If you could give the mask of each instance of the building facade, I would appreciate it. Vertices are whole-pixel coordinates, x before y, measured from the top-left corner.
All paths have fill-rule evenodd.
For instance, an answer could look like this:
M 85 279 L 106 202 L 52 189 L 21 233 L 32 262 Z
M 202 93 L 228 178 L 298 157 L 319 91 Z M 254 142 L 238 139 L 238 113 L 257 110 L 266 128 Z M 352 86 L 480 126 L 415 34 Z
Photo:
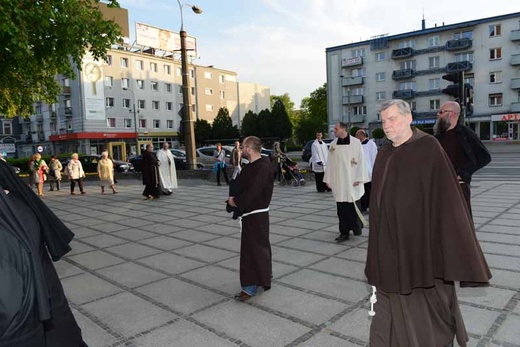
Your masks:
M 239 102 L 238 108 L 239 120 L 239 125 L 244 117 L 246 113 L 250 111 L 254 113 L 259 114 L 263 110 L 271 108 L 270 103 L 270 88 L 266 86 L 255 83 L 243 82 L 239 82 L 238 86 Z
M 464 81 L 473 87 L 473 112 L 466 119 L 482 140 L 518 140 L 520 115 L 520 12 L 454 24 L 425 28 L 423 19 L 422 30 L 390 36 L 383 35 L 364 41 L 326 49 L 328 108 L 328 122 L 331 129 L 337 121 L 344 121 L 356 126 L 372 129 L 380 127 L 378 109 L 383 102 L 390 99 L 403 99 L 409 102 L 414 112 L 414 124 L 432 127 L 441 104 L 445 101 L 454 99 L 441 91 L 453 82 L 442 79 L 443 75 L 464 71 Z

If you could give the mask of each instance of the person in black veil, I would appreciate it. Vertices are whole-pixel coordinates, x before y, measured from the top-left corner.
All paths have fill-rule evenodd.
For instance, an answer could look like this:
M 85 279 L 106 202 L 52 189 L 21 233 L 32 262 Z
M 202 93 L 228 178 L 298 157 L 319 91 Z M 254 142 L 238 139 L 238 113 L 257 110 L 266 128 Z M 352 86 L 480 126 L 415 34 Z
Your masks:
M 70 309 L 61 284 L 52 262 L 58 260 L 71 250 L 69 245 L 74 235 L 14 172 L 8 164 L 0 159 L 0 284 L 0 346 L 18 347 L 41 346 L 49 347 L 68 346 L 87 346 L 82 338 L 81 331 Z

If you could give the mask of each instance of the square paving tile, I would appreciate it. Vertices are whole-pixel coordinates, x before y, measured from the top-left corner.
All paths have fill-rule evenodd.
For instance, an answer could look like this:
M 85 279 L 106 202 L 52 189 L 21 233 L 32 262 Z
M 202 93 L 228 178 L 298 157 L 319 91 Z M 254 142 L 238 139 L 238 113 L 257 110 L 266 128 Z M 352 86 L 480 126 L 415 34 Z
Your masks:
M 499 312 L 491 311 L 477 308 L 461 304 L 460 306 L 467 332 L 481 335 L 485 335 L 496 319 L 499 316 Z
M 368 343 L 369 339 L 369 334 L 371 322 L 371 318 L 368 314 L 368 309 L 361 307 L 351 312 L 346 314 L 341 318 L 329 327 L 330 329 L 341 333 L 342 334 L 364 341 Z
M 365 272 L 364 274 L 365 267 L 365 263 L 354 261 L 336 258 L 329 258 L 311 266 L 311 268 L 335 274 L 339 274 L 348 277 L 357 279 L 363 281 L 366 279 Z
M 60 279 L 83 273 L 84 271 L 62 259 L 60 261 L 53 263 L 57 273 Z
M 114 253 L 121 256 L 132 260 L 159 253 L 162 253 L 162 251 L 150 247 L 135 243 L 128 243 L 120 245 L 111 247 L 104 249 L 108 252 Z
M 332 255 L 344 251 L 346 247 L 343 245 L 335 243 L 326 242 L 309 240 L 305 239 L 298 238 L 285 241 L 278 244 L 278 246 L 283 246 L 311 252 L 315 253 L 319 253 L 325 255 Z
M 362 262 L 366 262 L 367 253 L 367 249 L 363 248 L 353 248 L 341 253 L 334 256 L 337 257 L 353 260 L 356 260 Z
M 124 260 L 120 258 L 111 255 L 105 252 L 101 251 L 93 251 L 69 257 L 67 258 L 82 265 L 92 270 L 93 270 L 124 262 Z
M 277 225 L 271 225 L 270 228 L 270 234 L 278 234 L 284 236 L 299 236 L 301 235 L 310 233 L 311 231 L 307 229 L 303 229 L 295 226 L 290 226 L 275 224 Z
M 67 299 L 76 304 L 81 304 L 111 295 L 123 291 L 119 288 L 100 278 L 88 273 L 84 273 L 61 280 Z
M 156 234 L 142 230 L 139 228 L 131 229 L 130 229 L 118 231 L 111 234 L 111 235 L 120 237 L 128 240 L 135 241 L 156 236 Z
M 175 250 L 174 251 L 175 253 L 193 258 L 204 261 L 211 262 L 215 262 L 223 260 L 231 257 L 236 256 L 236 253 L 223 250 L 207 246 L 198 244 L 199 245 L 194 245 Z
M 457 291 L 458 300 L 464 302 L 468 302 L 477 304 L 501 309 L 505 307 L 510 300 L 517 292 L 508 290 L 490 287 L 482 287 L 480 288 L 458 288 Z
M 330 335 L 322 332 L 320 332 L 308 340 L 297 346 L 304 347 L 320 347 L 324 346 L 331 347 L 358 347 L 359 345 L 350 342 Z
M 170 234 L 170 236 L 171 236 L 189 241 L 197 243 L 199 242 L 203 242 L 209 240 L 218 238 L 221 236 L 212 234 L 191 229 L 189 230 L 185 230 L 177 232 Z
M 305 266 L 323 259 L 325 258 L 325 256 L 311 253 L 308 252 L 289 249 L 276 246 L 272 246 L 272 256 L 273 260 L 291 264 L 299 266 Z
M 90 228 L 84 227 L 73 227 L 69 226 L 70 230 L 75 234 L 75 239 L 80 239 L 96 235 L 100 235 L 100 232 L 97 231 Z
M 78 241 L 73 240 L 69 245 L 71 247 L 71 251 L 68 252 L 66 256 L 70 256 L 78 254 L 87 252 L 88 251 L 94 250 L 94 248 L 93 247 Z
M 193 243 L 183 240 L 167 236 L 157 236 L 149 239 L 141 240 L 140 243 L 144 244 L 161 249 L 167 251 L 176 249 L 184 247 L 192 244 Z
M 213 266 L 208 266 L 201 268 L 182 274 L 182 277 L 186 278 L 199 283 L 205 286 L 230 294 L 235 294 L 240 291 L 240 284 L 239 273 L 229 270 Z
M 100 235 L 83 238 L 82 241 L 99 248 L 103 248 L 121 244 L 129 242 L 123 239 L 106 234 L 102 234 Z
M 238 253 L 240 252 L 240 248 L 241 242 L 240 238 L 226 237 L 219 237 L 219 238 L 211 240 L 204 242 L 206 245 L 224 249 L 234 252 Z
M 162 253 L 148 257 L 139 259 L 139 262 L 143 263 L 152 267 L 170 274 L 176 274 L 188 271 L 200 267 L 206 264 L 200 262 L 182 257 L 174 254 L 168 253 Z
M 214 224 L 206 224 L 195 227 L 194 229 L 201 231 L 208 232 L 212 234 L 225 235 L 239 235 L 240 231 L 238 221 L 233 220 L 228 223 L 222 224 L 224 223 Z
M 310 329 L 291 321 L 257 309 L 249 305 L 245 305 L 234 301 L 230 301 L 219 305 L 214 306 L 193 315 L 194 318 L 210 326 L 218 331 L 222 331 L 229 336 L 240 340 L 251 346 L 282 346 L 286 345 L 309 331 Z
M 91 226 L 89 227 L 94 230 L 99 231 L 106 233 L 111 233 L 115 231 L 126 230 L 130 228 L 129 226 L 115 223 L 102 223 L 104 224 L 100 224 Z M 125 219 L 126 217 L 121 216 L 121 219 Z
M 84 305 L 83 308 L 100 319 L 113 329 L 128 337 L 151 329 L 162 325 L 174 319 L 176 315 L 160 308 L 128 292 L 124 292 L 107 298 Z
M 514 315 L 509 315 L 504 322 L 498 331 L 495 339 L 507 342 L 513 345 L 518 345 L 520 341 L 520 316 Z
M 136 264 L 130 263 L 121 264 L 99 270 L 97 272 L 126 287 L 133 288 L 167 277 L 166 275 L 160 273 Z
M 169 224 L 159 223 L 154 223 L 156 224 L 152 224 L 144 226 L 140 228 L 141 230 L 150 231 L 157 234 L 168 234 L 179 231 L 184 230 L 182 227 Z M 182 223 L 182 221 L 178 221 L 178 223 Z
M 192 284 L 184 282 L 174 278 L 169 278 L 164 280 L 147 285 L 136 289 L 139 292 L 171 308 L 176 311 L 186 314 L 190 314 L 205 307 L 210 306 L 225 298 L 218 294 Z
M 89 347 L 105 346 L 109 346 L 118 340 L 88 318 L 75 309 L 71 309 L 76 320 L 81 330 L 82 335 L 83 339 Z

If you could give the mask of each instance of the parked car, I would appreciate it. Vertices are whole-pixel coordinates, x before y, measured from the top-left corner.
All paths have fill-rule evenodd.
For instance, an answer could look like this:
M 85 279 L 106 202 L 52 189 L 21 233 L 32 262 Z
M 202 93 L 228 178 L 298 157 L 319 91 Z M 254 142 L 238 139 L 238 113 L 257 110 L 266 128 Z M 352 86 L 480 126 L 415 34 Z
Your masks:
M 85 173 L 97 173 L 97 167 L 98 163 L 101 158 L 101 155 L 80 155 L 78 159 L 79 159 L 82 164 L 83 169 Z M 117 160 L 113 160 L 115 172 L 120 173 L 127 173 L 135 170 L 132 164 L 128 162 Z M 70 161 L 70 157 L 59 157 L 59 159 L 62 164 L 64 171 Z
M 176 170 L 186 170 L 187 168 L 186 154 L 185 151 L 177 149 L 171 149 L 172 154 L 174 159 Z M 135 172 L 142 172 L 142 155 L 135 155 L 137 156 L 132 156 L 128 158 L 128 162 L 132 164 Z M 198 168 L 202 168 L 202 164 L 197 164 Z
M 197 162 L 202 164 L 206 168 L 212 168 L 215 162 L 214 153 L 216 146 L 208 146 L 206 147 L 199 148 L 196 150 L 197 154 Z M 231 155 L 234 147 L 225 145 L 221 147 L 225 152 L 225 161 L 229 166 L 231 159 Z M 270 156 L 272 150 L 262 148 L 262 156 Z M 242 165 L 245 165 L 249 163 L 247 159 L 243 157 L 241 161 Z
M 307 142 L 303 148 L 302 153 L 302 160 L 305 162 L 309 162 L 310 159 L 312 155 L 311 150 L 312 144 L 315 140 L 315 139 Z M 334 139 L 332 139 L 323 139 L 323 143 L 324 141 L 327 145 L 328 148 L 330 144 L 333 140 Z

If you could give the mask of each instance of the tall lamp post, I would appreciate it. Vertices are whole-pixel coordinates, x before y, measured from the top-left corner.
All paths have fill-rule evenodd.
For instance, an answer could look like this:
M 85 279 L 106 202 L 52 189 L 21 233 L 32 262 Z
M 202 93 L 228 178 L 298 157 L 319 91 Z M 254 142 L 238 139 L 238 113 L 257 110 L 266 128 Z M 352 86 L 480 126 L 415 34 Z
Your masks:
M 183 109 L 182 107 L 183 117 L 182 121 L 184 132 L 184 140 L 186 149 L 187 167 L 188 170 L 195 170 L 197 167 L 195 145 L 194 122 L 190 108 L 190 94 L 188 70 L 187 66 L 188 62 L 186 43 L 186 31 L 184 31 L 183 20 L 183 6 L 190 6 L 193 12 L 197 14 L 202 13 L 202 9 L 196 6 L 187 4 L 183 4 L 178 0 L 177 1 L 180 9 L 181 25 L 180 31 L 181 51 L 182 88 L 183 94 Z
M 136 154 L 139 152 L 138 147 L 139 147 L 138 138 L 139 138 L 138 127 L 136 111 L 136 102 L 135 95 L 132 89 L 127 88 L 123 88 L 123 90 L 132 92 L 131 93 L 133 98 L 133 110 L 134 122 L 134 126 L 136 145 Z

